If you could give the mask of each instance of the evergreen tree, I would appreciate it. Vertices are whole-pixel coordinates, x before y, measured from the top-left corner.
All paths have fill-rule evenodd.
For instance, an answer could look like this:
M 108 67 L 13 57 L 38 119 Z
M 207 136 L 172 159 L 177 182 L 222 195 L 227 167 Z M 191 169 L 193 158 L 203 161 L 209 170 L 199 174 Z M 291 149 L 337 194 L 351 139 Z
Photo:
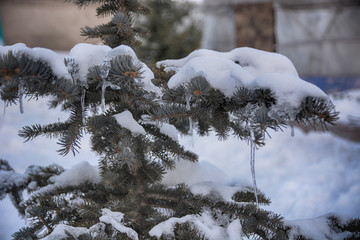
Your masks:
M 151 14 L 144 17 L 144 19 L 139 20 L 140 24 L 150 31 L 149 37 L 143 39 L 143 43 L 135 49 L 139 58 L 144 60 L 147 63 L 154 63 L 161 59 L 175 59 L 184 57 L 194 50 L 200 47 L 201 35 L 200 24 L 193 19 L 190 14 L 192 10 L 195 7 L 193 3 L 187 2 L 179 2 L 168 0 L 164 0 L 160 1 L 156 0 L 148 0 L 144 2 L 151 8 Z
M 70 57 L 65 59 L 64 71 L 60 69 L 56 54 L 44 49 L 29 49 L 21 45 L 11 48 L 0 56 L 0 98 L 9 104 L 18 102 L 23 113 L 22 98 L 52 97 L 51 107 L 61 106 L 62 110 L 70 113 L 69 120 L 46 125 L 25 126 L 18 134 L 26 140 L 30 140 L 41 135 L 59 139 L 59 154 L 78 153 L 82 136 L 88 132 L 91 136 L 92 150 L 99 154 L 99 177 L 92 167 L 83 163 L 70 171 L 56 165 L 46 167 L 30 166 L 24 174 L 17 174 L 6 161 L 0 160 L 0 196 L 2 200 L 8 193 L 20 214 L 29 220 L 29 226 L 21 229 L 13 235 L 13 239 L 148 239 L 157 237 L 163 239 L 202 239 L 207 238 L 198 223 L 203 219 L 210 219 L 214 225 L 225 232 L 234 226 L 241 226 L 242 233 L 248 237 L 268 239 L 289 239 L 291 227 L 285 225 L 280 215 L 261 209 L 258 204 L 269 204 L 270 200 L 255 188 L 236 191 L 232 197 L 232 201 L 228 201 L 215 192 L 205 195 L 194 194 L 184 183 L 170 188 L 161 184 L 164 173 L 174 168 L 177 160 L 197 161 L 197 157 L 194 153 L 187 151 L 175 141 L 165 127 L 174 126 L 184 134 L 191 134 L 194 126 L 201 135 L 214 128 L 220 138 L 224 138 L 231 132 L 242 139 L 250 141 L 253 149 L 262 145 L 267 128 L 277 129 L 294 121 L 307 122 L 324 127 L 335 122 L 337 115 L 332 104 L 324 98 L 305 96 L 295 114 L 291 114 L 292 108 L 283 109 L 276 94 L 272 89 L 254 89 L 240 87 L 230 97 L 213 86 L 210 80 L 201 76 L 185 79 L 185 84 L 169 89 L 172 72 L 164 72 L 162 68 L 155 69 L 155 78 L 145 64 L 139 61 L 131 48 L 120 44 L 135 45 L 137 35 L 145 33 L 142 29 L 132 26 L 133 13 L 147 13 L 149 9 L 136 0 L 75 0 L 77 6 L 85 6 L 92 2 L 101 3 L 96 14 L 101 15 L 112 14 L 113 18 L 108 24 L 84 28 L 82 33 L 89 37 L 100 37 L 108 46 L 77 45 L 70 53 Z M 358 222 L 342 223 L 332 216 L 333 229 L 352 232 L 354 237 L 358 236 Z M 178 219 L 168 232 L 157 231 L 164 223 L 171 224 L 172 219 Z M 24 200 L 22 193 L 26 189 L 31 196 Z M 234 64 L 247 65 L 236 60 Z

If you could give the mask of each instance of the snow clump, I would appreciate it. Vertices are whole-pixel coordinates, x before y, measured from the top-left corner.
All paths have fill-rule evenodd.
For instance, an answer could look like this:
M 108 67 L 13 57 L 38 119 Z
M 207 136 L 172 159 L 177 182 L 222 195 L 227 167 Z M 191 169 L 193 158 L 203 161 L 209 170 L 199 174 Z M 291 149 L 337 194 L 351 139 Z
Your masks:
M 237 88 L 244 87 L 250 89 L 270 89 L 275 95 L 277 99 L 277 104 L 286 108 L 298 108 L 305 97 L 310 96 L 310 97 L 327 98 L 326 94 L 316 86 L 306 82 L 300 78 L 292 62 L 286 57 L 280 54 L 268 52 L 251 48 L 244 47 L 242 48 L 237 48 L 229 52 L 220 52 L 204 49 L 195 51 L 184 58 L 176 60 L 165 60 L 157 63 L 157 67 L 164 66 L 166 71 L 175 71 L 176 73 L 170 79 L 168 83 L 168 88 L 175 88 L 186 83 L 194 77 L 199 76 L 205 77 L 212 87 L 221 91 L 227 97 L 231 97 L 235 92 Z
M 146 133 L 145 129 L 134 119 L 132 114 L 130 111 L 126 110 L 116 115 L 113 115 L 117 121 L 119 125 L 131 131 L 133 135 L 137 136 L 135 135 L 141 134 L 145 135 Z

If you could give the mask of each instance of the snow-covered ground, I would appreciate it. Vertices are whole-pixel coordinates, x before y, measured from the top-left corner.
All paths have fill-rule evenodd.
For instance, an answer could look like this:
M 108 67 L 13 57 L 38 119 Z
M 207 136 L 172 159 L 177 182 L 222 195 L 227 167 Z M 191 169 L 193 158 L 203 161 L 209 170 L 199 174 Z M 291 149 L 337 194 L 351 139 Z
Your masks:
M 360 217 L 360 143 L 351 142 L 327 132 L 316 132 L 304 133 L 299 129 L 295 129 L 295 137 L 291 137 L 290 129 L 284 129 L 284 132 L 270 132 L 271 138 L 266 140 L 266 146 L 256 151 L 256 169 L 257 185 L 266 195 L 272 199 L 272 204 L 267 208 L 282 215 L 288 220 L 314 218 L 332 212 L 353 217 Z M 97 157 L 91 152 L 88 137 L 83 140 L 81 153 L 74 157 L 70 155 L 62 157 L 56 153 L 57 148 L 56 139 L 48 139 L 40 137 L 32 141 L 23 143 L 23 139 L 17 136 L 17 131 L 23 126 L 40 122 L 44 124 L 66 119 L 66 114 L 54 110 L 48 111 L 46 101 L 42 99 L 38 102 L 24 102 L 24 114 L 20 114 L 18 106 L 7 107 L 4 114 L 0 115 L 0 140 L 1 158 L 8 160 L 14 169 L 19 172 L 23 172 L 30 164 L 45 165 L 57 163 L 68 169 L 84 160 L 93 165 L 97 165 Z M 211 135 L 207 137 L 181 137 L 180 141 L 200 156 L 200 166 L 196 167 L 182 164 L 178 168 L 192 169 L 186 177 L 189 184 L 201 181 L 211 181 L 222 184 L 231 185 L 252 185 L 249 158 L 250 146 L 246 143 L 231 137 L 225 141 L 218 141 L 216 136 Z M 0 239 L 9 239 L 11 234 L 25 224 L 25 221 L 19 218 L 9 199 L 7 198 L 0 202 Z M 359 98 L 359 91 L 354 91 L 351 98 L 347 97 L 342 101 L 335 101 L 341 112 L 343 108 L 342 121 L 346 120 L 349 103 L 358 106 L 348 111 L 353 116 L 360 117 Z M 348 104 L 343 103 L 348 100 Z

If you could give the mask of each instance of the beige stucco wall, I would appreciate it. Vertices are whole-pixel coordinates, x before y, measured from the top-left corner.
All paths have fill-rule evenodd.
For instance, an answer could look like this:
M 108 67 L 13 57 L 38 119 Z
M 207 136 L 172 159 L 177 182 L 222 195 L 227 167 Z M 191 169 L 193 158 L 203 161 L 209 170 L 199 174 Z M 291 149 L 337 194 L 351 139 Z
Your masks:
M 11 45 L 15 43 L 22 42 L 31 47 L 43 47 L 58 50 L 66 51 L 70 49 L 76 44 L 80 42 L 97 43 L 101 40 L 96 39 L 88 40 L 84 37 L 80 35 L 80 28 L 86 26 L 94 26 L 107 21 L 109 19 L 99 18 L 96 17 L 96 6 L 92 5 L 86 8 L 79 8 L 71 3 L 60 0 L 0 0 L 0 14 L 3 27 L 4 40 L 6 45 Z

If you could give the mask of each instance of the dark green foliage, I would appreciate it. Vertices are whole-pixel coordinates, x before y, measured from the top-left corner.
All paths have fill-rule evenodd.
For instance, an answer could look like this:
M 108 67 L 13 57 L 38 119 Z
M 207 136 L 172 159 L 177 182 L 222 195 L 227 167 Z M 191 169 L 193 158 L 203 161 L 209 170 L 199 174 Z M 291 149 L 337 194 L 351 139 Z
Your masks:
M 326 129 L 326 123 L 334 124 L 334 122 L 338 119 L 337 115 L 334 114 L 335 110 L 333 105 L 332 104 L 329 100 L 318 99 L 311 97 L 307 97 L 307 98 L 303 100 L 301 108 L 301 110 L 296 117 L 296 120 L 305 124 L 307 123 L 310 125 L 315 128 L 315 127 L 319 126 L 323 129 L 322 130 Z
M 205 240 L 205 238 L 203 234 L 189 223 L 185 223 L 181 224 L 177 223 L 175 226 L 174 231 L 174 239 L 179 240 Z
M 23 95 L 30 98 L 46 97 L 54 94 L 59 102 L 75 101 L 78 93 L 78 87 L 65 79 L 58 78 L 53 72 L 48 63 L 40 60 L 36 60 L 24 53 L 18 54 L 9 51 L 8 53 L 0 56 L 0 85 L 2 89 L 0 93 L 1 99 L 8 103 L 15 103 Z M 23 89 L 18 89 L 21 85 Z
M 254 89 L 239 88 L 231 98 L 211 86 L 204 76 L 193 77 L 185 84 L 173 89 L 167 88 L 167 83 L 172 74 L 154 68 L 155 78 L 152 82 L 163 90 L 162 100 L 157 94 L 146 89 L 143 82 L 144 70 L 141 64 L 136 64 L 130 55 L 120 55 L 109 59 L 109 65 L 97 65 L 89 67 L 85 80 L 79 80 L 79 65 L 72 58 L 63 60 L 72 79 L 66 79 L 55 75 L 49 63 L 35 58 L 28 54 L 10 52 L 0 56 L 0 97 L 7 103 L 21 103 L 22 96 L 31 98 L 52 97 L 50 107 L 58 106 L 69 114 L 68 120 L 43 126 L 39 124 L 23 127 L 18 134 L 27 141 L 42 136 L 58 139 L 60 154 L 77 153 L 80 148 L 80 142 L 84 134 L 90 134 L 92 150 L 99 155 L 100 182 L 93 183 L 86 181 L 76 185 L 53 185 L 52 177 L 62 174 L 65 170 L 56 165 L 45 167 L 30 166 L 24 174 L 17 174 L 6 161 L 0 160 L 0 175 L 16 176 L 17 181 L 7 178 L 0 178 L 0 200 L 8 194 L 21 215 L 29 219 L 29 227 L 23 228 L 13 235 L 13 239 L 37 239 L 51 234 L 55 227 L 62 223 L 72 227 L 85 227 L 89 232 L 76 236 L 69 230 L 65 230 L 66 239 L 131 239 L 126 233 L 119 232 L 113 225 L 99 220 L 105 209 L 125 214 L 121 224 L 136 231 L 140 239 L 150 239 L 149 231 L 158 224 L 172 217 L 180 218 L 188 215 L 199 216 L 208 212 L 218 225 L 225 228 L 232 222 L 239 219 L 243 234 L 250 238 L 273 239 L 287 239 L 290 228 L 284 224 L 281 216 L 262 209 L 255 204 L 256 200 L 252 189 L 245 189 L 234 194 L 231 201 L 224 200 L 218 192 L 213 191 L 207 195 L 196 195 L 184 184 L 168 187 L 160 183 L 166 171 L 174 169 L 178 160 L 197 161 L 197 156 L 183 147 L 161 131 L 161 124 L 169 123 L 185 134 L 192 134 L 193 127 L 202 136 L 214 129 L 221 140 L 232 134 L 242 139 L 253 141 L 258 145 L 263 145 L 267 128 L 277 129 L 289 123 L 287 113 L 280 112 L 278 116 L 269 117 L 270 108 L 278 104 L 274 95 L 269 89 Z M 138 0 L 72 0 L 77 6 L 84 7 L 91 3 L 100 3 L 96 13 L 102 16 L 111 15 L 113 19 L 109 23 L 91 28 L 86 26 L 81 33 L 92 38 L 100 38 L 112 48 L 122 44 L 133 45 L 137 43 L 136 37 L 144 35 L 145 31 L 141 28 L 133 26 L 133 18 L 137 13 L 144 14 L 150 11 Z M 170 42 L 183 46 L 189 46 L 198 41 L 199 35 L 195 27 L 191 26 L 184 34 L 169 34 L 175 23 L 189 12 L 189 7 L 179 8 L 171 1 L 148 1 L 161 18 L 149 21 L 151 31 L 161 28 L 165 32 L 159 32 L 159 36 L 170 41 L 161 47 L 152 47 L 158 41 L 155 33 L 145 47 L 150 61 L 161 58 L 180 57 L 188 53 L 188 49 L 173 47 Z M 307 97 L 303 101 L 300 109 L 294 120 L 322 126 L 335 121 L 338 116 L 330 102 L 320 99 Z M 206 239 L 204 234 L 191 221 L 175 225 L 171 236 L 162 236 L 162 239 Z M 129 111 L 134 119 L 144 130 L 145 134 L 134 133 L 117 121 L 116 115 Z M 340 231 L 352 231 L 356 237 L 359 220 L 343 225 L 334 220 L 332 224 Z M 258 197 L 259 204 L 268 205 L 271 201 L 260 192 Z M 25 189 L 30 195 L 25 201 L 22 194 Z M 99 106 L 108 106 L 107 111 L 99 112 Z M 97 235 L 92 234 L 95 228 Z
M 137 45 L 140 43 L 137 37 L 145 37 L 148 33 L 143 27 L 133 26 L 133 18 L 134 14 L 150 14 L 150 9 L 137 0 L 117 0 L 113 1 L 99 0 L 66 0 L 72 2 L 80 7 L 86 7 L 91 3 L 95 3 L 99 4 L 96 11 L 98 16 L 110 16 L 113 18 L 107 23 L 92 27 L 87 26 L 81 29 L 81 35 L 90 38 L 100 38 L 103 42 L 105 44 L 113 48 L 123 44 L 131 46 Z
M 291 116 L 285 111 L 279 111 L 269 117 L 271 108 L 277 104 L 276 99 L 273 94 L 269 89 L 252 89 L 241 88 L 237 89 L 231 98 L 227 97 L 218 90 L 212 88 L 205 78 L 200 75 L 189 80 L 187 84 L 179 86 L 173 89 L 166 89 L 162 99 L 169 104 L 155 112 L 154 119 L 168 119 L 170 123 L 174 123 L 179 127 L 183 124 L 185 119 L 191 117 L 193 123 L 197 123 L 198 134 L 202 135 L 207 134 L 211 129 L 215 130 L 219 139 L 226 139 L 231 132 L 237 137 L 243 140 L 251 140 L 253 133 L 254 141 L 259 146 L 264 144 L 265 135 L 268 128 L 277 130 L 286 125 L 291 124 L 290 120 Z M 334 124 L 338 117 L 333 105 L 329 100 L 318 98 L 307 97 L 303 100 L 299 111 L 293 119 L 300 123 L 310 123 L 313 127 L 320 126 L 325 129 L 326 124 Z
M 49 180 L 53 175 L 58 175 L 65 170 L 57 165 L 52 165 L 45 167 L 41 167 L 32 165 L 27 168 L 24 174 L 15 173 L 15 172 L 6 160 L 0 160 L 0 173 L 1 177 L 0 188 L 0 201 L 8 194 L 14 205 L 17 209 L 20 215 L 25 216 L 25 207 L 21 204 L 23 204 L 23 198 L 22 194 L 25 189 L 29 193 L 30 193 L 41 187 L 47 186 L 50 182 Z M 35 186 L 31 186 L 30 183 L 35 183 Z
M 138 22 L 144 27 L 149 30 L 150 34 L 149 38 L 143 39 L 143 44 L 135 49 L 140 59 L 141 59 L 147 63 L 154 63 L 157 61 L 165 59 L 176 59 L 184 57 L 194 50 L 199 48 L 202 35 L 199 22 L 196 22 L 189 16 L 191 11 L 194 7 L 194 3 L 168 0 L 145 0 L 145 4 L 151 8 L 151 14 L 146 16 Z
M 233 200 L 240 203 L 251 203 L 256 202 L 255 196 L 254 195 L 254 191 L 249 189 L 251 191 L 246 191 L 236 192 L 232 197 Z M 269 198 L 266 197 L 263 193 L 259 192 L 258 193 L 258 198 L 259 204 L 268 205 L 270 205 L 271 202 Z
M 36 233 L 40 230 L 35 227 L 23 227 L 17 232 L 12 235 L 12 238 L 15 240 L 32 240 L 37 239 L 37 237 Z

